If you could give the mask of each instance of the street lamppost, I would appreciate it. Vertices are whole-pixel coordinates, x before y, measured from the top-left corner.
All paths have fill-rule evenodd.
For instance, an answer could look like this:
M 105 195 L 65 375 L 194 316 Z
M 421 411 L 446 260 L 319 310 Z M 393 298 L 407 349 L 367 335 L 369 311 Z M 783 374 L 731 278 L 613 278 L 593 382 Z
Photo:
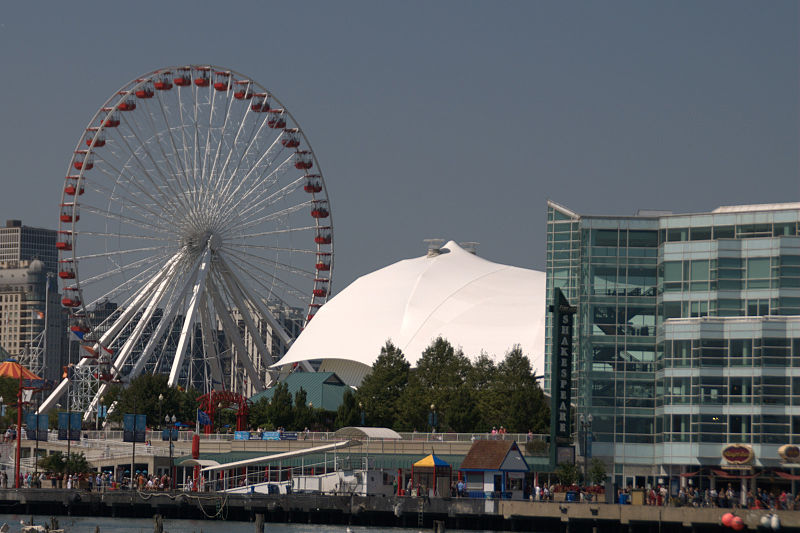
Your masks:
M 175 481 L 173 461 L 173 430 L 177 419 L 176 419 L 175 415 L 170 416 L 166 415 L 164 419 L 167 430 L 169 433 L 169 446 L 170 468 L 170 488 L 172 489 L 175 485 Z
M 159 394 L 158 398 L 159 408 L 159 416 L 158 420 L 160 421 L 161 420 L 162 408 L 162 403 L 164 398 L 163 394 Z
M 359 402 L 360 418 L 360 423 L 363 428 L 365 425 L 365 413 L 362 402 Z
M 428 419 L 429 424 L 431 427 L 431 432 L 434 433 L 436 432 L 436 427 L 438 424 L 438 414 L 436 410 L 436 406 L 433 402 L 430 406 L 430 411 Z
M 588 464 L 590 456 L 589 449 L 589 443 L 592 425 L 593 417 L 590 413 L 586 418 L 582 413 L 579 418 L 581 429 L 583 433 L 583 446 L 584 468 L 584 485 L 588 485 Z

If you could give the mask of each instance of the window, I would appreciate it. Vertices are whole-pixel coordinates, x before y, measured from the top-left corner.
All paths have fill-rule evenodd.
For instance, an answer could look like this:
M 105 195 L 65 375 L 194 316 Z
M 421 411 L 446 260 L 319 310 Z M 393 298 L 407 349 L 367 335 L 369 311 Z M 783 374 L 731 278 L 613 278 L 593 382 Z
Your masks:
M 701 240 L 711 240 L 712 231 L 712 227 L 697 227 L 690 229 L 690 240 L 694 241 Z

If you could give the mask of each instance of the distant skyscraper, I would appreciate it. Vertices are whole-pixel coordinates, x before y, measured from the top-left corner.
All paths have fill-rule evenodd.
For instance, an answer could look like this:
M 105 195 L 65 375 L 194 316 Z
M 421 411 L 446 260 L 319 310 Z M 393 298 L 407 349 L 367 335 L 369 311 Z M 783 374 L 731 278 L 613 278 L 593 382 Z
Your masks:
M 54 230 L 24 226 L 20 220 L 6 220 L 6 226 L 0 229 L 0 262 L 4 262 L 10 267 L 16 267 L 20 261 L 30 261 L 34 259 L 40 259 L 44 264 L 46 272 L 57 272 L 58 266 L 58 251 L 56 247 L 56 238 L 57 232 Z
M 0 263 L 0 344 L 11 356 L 18 357 L 21 363 L 35 373 L 49 380 L 58 380 L 62 364 L 61 357 L 65 340 L 64 313 L 59 303 L 59 296 L 54 276 L 50 276 L 50 288 L 47 288 L 48 276 L 44 269 L 44 263 L 39 260 L 11 262 L 15 267 L 9 267 L 9 263 Z M 44 336 L 45 322 L 47 322 L 47 332 Z

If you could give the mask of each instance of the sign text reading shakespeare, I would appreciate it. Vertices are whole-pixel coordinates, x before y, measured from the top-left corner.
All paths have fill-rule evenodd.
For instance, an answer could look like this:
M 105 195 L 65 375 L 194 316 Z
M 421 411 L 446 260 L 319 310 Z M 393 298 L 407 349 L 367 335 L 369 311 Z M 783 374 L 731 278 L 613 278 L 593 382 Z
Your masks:
M 570 306 L 560 289 L 556 289 L 553 308 L 553 348 L 551 381 L 552 407 L 554 413 L 555 431 L 555 437 L 569 439 L 571 435 L 571 369 L 573 350 L 573 334 L 575 307 Z

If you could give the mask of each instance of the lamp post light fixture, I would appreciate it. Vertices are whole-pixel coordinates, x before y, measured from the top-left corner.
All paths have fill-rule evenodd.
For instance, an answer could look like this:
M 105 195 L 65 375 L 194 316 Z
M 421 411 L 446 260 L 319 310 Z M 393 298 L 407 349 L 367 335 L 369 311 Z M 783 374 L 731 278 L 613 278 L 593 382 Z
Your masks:
M 159 415 L 158 419 L 160 422 L 161 418 L 162 410 L 162 405 L 164 398 L 163 394 L 159 394 L 158 398 L 159 408 Z
M 584 471 L 584 485 L 588 485 L 588 465 L 590 457 L 589 448 L 589 444 L 593 418 L 591 414 L 585 417 L 582 413 L 579 418 L 580 426 L 583 433 L 583 445 Z
M 363 404 L 362 402 L 359 402 L 360 418 L 360 424 L 363 428 L 365 425 L 365 413 L 364 409 Z
M 431 432 L 434 433 L 436 432 L 436 428 L 438 424 L 438 414 L 436 410 L 436 406 L 433 402 L 430 406 L 430 411 L 428 419 L 429 425 L 431 428 Z

